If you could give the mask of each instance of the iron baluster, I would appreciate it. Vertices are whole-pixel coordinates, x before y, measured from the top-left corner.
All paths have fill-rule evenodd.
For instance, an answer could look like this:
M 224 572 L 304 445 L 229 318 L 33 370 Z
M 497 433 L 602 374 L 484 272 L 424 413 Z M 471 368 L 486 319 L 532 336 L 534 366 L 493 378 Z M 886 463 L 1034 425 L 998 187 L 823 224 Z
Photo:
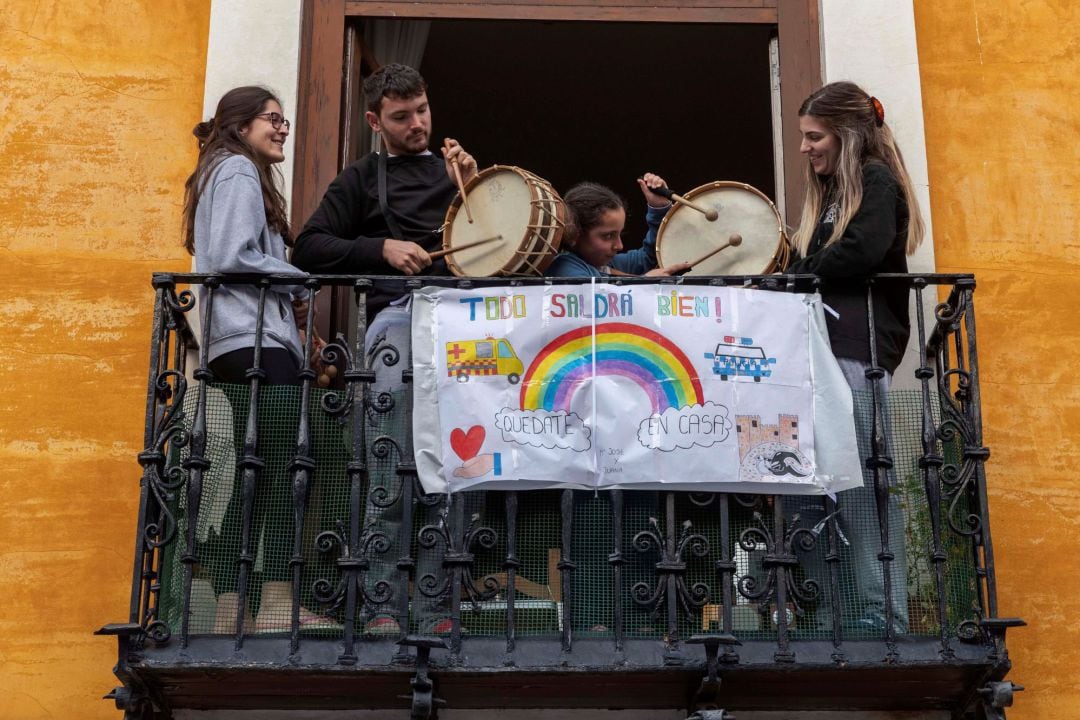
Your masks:
M 710 589 L 704 582 L 687 586 L 685 557 L 706 557 L 709 552 L 709 543 L 705 536 L 693 533 L 691 520 L 685 520 L 677 532 L 675 522 L 674 493 L 665 493 L 665 508 L 666 534 L 661 530 L 657 517 L 649 518 L 650 528 L 637 533 L 632 540 L 635 550 L 642 553 L 649 552 L 654 548 L 660 553 L 660 559 L 655 565 L 658 577 L 656 586 L 651 590 L 646 582 L 638 582 L 631 589 L 631 595 L 637 605 L 651 609 L 650 617 L 655 620 L 663 604 L 667 611 L 667 624 L 668 660 L 674 661 L 678 645 L 677 609 L 681 606 L 688 615 L 693 612 L 692 608 L 702 608 L 710 599 Z
M 721 622 L 721 631 L 724 636 L 734 636 L 734 580 L 736 565 L 730 543 L 731 531 L 730 508 L 730 497 L 728 493 L 718 493 L 720 523 L 719 538 L 719 557 L 714 565 L 719 575 L 722 607 Z M 732 643 L 723 643 L 723 653 L 719 661 L 726 663 L 738 663 L 739 657 Z
M 970 537 L 978 533 L 981 521 L 977 515 L 970 513 L 963 520 L 955 516 L 962 506 L 973 478 L 973 464 L 968 449 L 974 447 L 973 432 L 961 398 L 968 396 L 970 377 L 961 367 L 952 368 L 949 359 L 949 338 L 959 333 L 961 318 L 965 310 L 966 298 L 954 291 L 948 303 L 939 304 L 935 310 L 937 325 L 930 345 L 936 350 L 938 395 L 943 415 L 942 421 L 937 430 L 938 440 L 958 447 L 959 460 L 943 464 L 940 477 L 945 489 L 945 496 L 949 501 L 947 515 L 949 527 L 959 535 Z M 951 390 L 953 381 L 956 385 L 956 391 Z
M 945 461 L 937 445 L 936 429 L 931 408 L 930 380 L 933 376 L 933 370 L 928 366 L 923 295 L 925 288 L 925 280 L 917 279 L 915 283 L 916 313 L 920 366 L 914 373 L 921 385 L 921 428 L 922 454 L 918 463 L 923 476 L 923 483 L 930 517 L 932 538 L 931 558 L 934 568 L 934 580 L 937 597 L 937 610 L 942 658 L 949 659 L 955 656 L 950 644 L 948 625 L 945 580 L 945 563 L 947 557 L 942 544 L 941 511 L 941 494 L 939 471 Z
M 262 333 L 269 280 L 259 280 L 259 295 L 253 351 L 253 366 L 245 372 L 251 387 L 240 465 L 241 472 L 241 531 L 237 590 L 237 609 L 235 625 L 235 646 L 238 651 L 243 645 L 245 613 L 250 580 L 255 558 L 252 547 L 252 530 L 257 482 L 265 465 L 264 461 L 258 456 L 258 417 L 260 384 L 267 374 L 260 368 L 262 345 Z
M 398 621 L 403 634 L 408 626 L 409 619 L 407 599 L 409 578 L 413 571 L 414 562 L 410 555 L 414 533 L 413 509 L 417 502 L 428 508 L 438 504 L 438 496 L 426 497 L 420 485 L 414 458 L 414 448 L 412 443 L 413 379 L 410 341 L 407 360 L 401 372 L 401 376 L 404 389 L 404 406 L 401 410 L 404 417 L 404 441 L 396 470 L 399 480 L 401 499 L 401 539 L 403 555 L 397 567 L 399 572 L 399 610 Z M 454 627 L 459 633 L 456 647 L 460 648 L 460 632 L 459 623 L 455 622 Z M 385 364 L 389 366 L 391 358 L 384 353 L 382 357 Z M 400 357 L 399 353 L 394 358 L 395 364 Z
M 364 588 L 373 552 L 383 553 L 390 549 L 389 537 L 375 529 L 375 520 L 363 527 L 365 512 L 364 484 L 370 479 L 366 455 L 366 424 L 369 419 L 370 387 L 376 378 L 364 349 L 367 326 L 365 289 L 371 284 L 365 280 L 354 280 L 353 296 L 356 307 L 355 346 L 350 353 L 347 337 L 341 333 L 322 350 L 321 359 L 328 364 L 344 363 L 345 393 L 329 392 L 321 398 L 322 410 L 342 423 L 349 422 L 350 454 L 346 467 L 349 483 L 348 530 L 340 518 L 336 524 L 339 532 L 325 531 L 316 538 L 316 547 L 320 552 L 331 553 L 336 545 L 340 549 L 337 563 L 341 576 L 337 584 L 325 578 L 318 579 L 312 587 L 316 600 L 333 611 L 344 605 L 343 630 L 343 650 L 338 659 L 339 664 L 352 665 L 356 664 L 357 612 L 362 604 L 388 602 L 393 595 L 389 583 L 380 580 L 370 593 Z M 394 404 L 387 392 L 388 410 Z
M 393 436 L 382 434 L 371 441 L 370 450 L 373 458 L 389 462 L 395 456 L 394 471 L 397 481 L 392 492 L 384 485 L 369 484 L 368 501 L 371 508 L 386 511 L 398 505 L 400 516 L 395 541 L 400 551 L 396 564 L 396 591 L 390 595 L 396 602 L 393 615 L 401 638 L 407 634 L 410 620 L 409 581 L 416 563 L 412 556 L 413 510 L 417 494 L 415 466 L 411 460 L 411 444 L 405 449 Z M 366 374 L 370 379 L 364 389 L 364 414 L 367 422 L 378 429 L 393 421 L 393 410 L 400 409 L 391 391 L 385 389 L 373 396 L 370 384 L 376 381 L 375 367 L 379 362 L 386 368 L 393 368 L 401 361 L 401 350 L 387 340 L 386 334 L 377 334 L 364 351 Z M 396 664 L 412 662 L 406 646 L 399 643 L 393 660 Z M 366 344 L 367 326 L 366 322 L 356 331 Z M 360 293 L 360 308 L 357 315 L 363 315 L 367 297 Z M 403 423 L 407 429 L 405 443 L 411 440 L 411 425 Z M 411 381 L 411 372 L 407 377 L 403 371 L 403 381 Z M 408 411 L 409 402 L 404 402 L 404 410 Z M 381 596 L 381 591 L 376 587 L 375 593 Z
M 155 322 L 157 339 L 152 350 L 158 351 L 151 361 L 152 376 L 148 396 L 147 420 L 150 441 L 138 459 L 144 470 L 142 491 L 147 496 L 140 500 L 140 533 L 136 554 L 136 563 L 139 570 L 137 590 L 133 589 L 132 608 L 137 614 L 135 619 L 145 628 L 147 636 L 159 644 L 167 642 L 171 634 L 169 626 L 158 617 L 161 585 L 158 571 L 162 548 L 174 541 L 178 523 L 170 507 L 184 482 L 183 470 L 178 464 L 166 463 L 170 452 L 177 451 L 190 441 L 190 434 L 183 428 L 182 411 L 188 381 L 180 371 L 168 367 L 167 344 L 163 336 L 169 333 L 168 326 Z M 166 280 L 159 286 L 161 315 L 188 311 L 195 304 L 192 294 L 186 291 L 178 297 L 173 297 L 171 280 Z M 156 520 L 149 519 L 156 514 Z
M 764 548 L 765 553 L 761 564 L 766 576 L 763 584 L 750 574 L 744 575 L 736 585 L 740 594 L 759 605 L 762 616 L 767 618 L 770 605 L 775 605 L 779 632 L 776 659 L 782 661 L 794 659 L 787 642 L 788 607 L 779 603 L 790 601 L 794 617 L 803 617 L 805 613 L 804 605 L 814 602 L 820 596 L 820 587 L 817 579 L 807 578 L 800 584 L 795 581 L 794 571 L 800 565 L 795 551 L 810 552 L 817 542 L 811 529 L 799 527 L 800 515 L 795 513 L 787 523 L 783 517 L 782 502 L 774 503 L 774 521 L 771 528 L 759 511 L 754 510 L 753 517 L 758 526 L 751 526 L 743 530 L 738 541 L 741 548 L 748 553 Z M 782 584 L 785 591 L 782 598 L 778 590 Z
M 793 573 L 781 572 L 775 574 L 776 621 L 777 629 L 778 647 L 774 657 L 778 662 L 794 662 L 795 654 L 790 647 L 789 628 L 789 619 L 787 609 L 788 584 L 789 577 L 793 581 Z M 784 535 L 783 495 L 775 495 L 773 499 L 773 531 L 776 538 Z M 797 567 L 798 561 L 792 552 L 787 558 L 766 558 L 763 564 L 767 567 L 770 562 L 778 562 L 785 563 L 792 561 L 791 568 Z
M 207 384 L 213 377 L 208 368 L 209 342 L 204 342 L 200 350 L 199 367 L 194 374 L 198 387 L 195 416 L 189 440 L 190 454 L 182 464 L 187 473 L 186 515 L 187 522 L 184 554 L 180 557 L 184 567 L 181 627 L 181 647 L 187 647 L 189 635 L 190 608 L 193 577 L 193 567 L 197 560 L 196 554 L 197 526 L 201 503 L 204 474 L 211 465 L 205 456 L 207 437 L 206 407 L 207 401 Z M 202 327 L 209 328 L 213 320 L 214 285 L 207 287 L 206 301 L 202 318 Z
M 896 634 L 894 625 L 895 611 L 892 589 L 892 565 L 895 555 L 890 546 L 889 473 L 894 464 L 889 450 L 886 428 L 883 391 L 880 382 L 885 376 L 885 371 L 878 363 L 876 327 L 873 303 L 873 280 L 868 280 L 866 298 L 870 366 L 864 373 L 871 386 L 872 420 L 870 443 L 870 454 L 866 461 L 866 466 L 873 474 L 875 500 L 881 544 L 878 559 L 882 566 L 885 620 L 885 641 L 887 648 L 887 659 L 891 661 L 896 659 Z
M 307 359 L 311 357 L 314 341 L 315 305 L 314 298 L 319 286 L 318 280 L 310 279 L 304 283 L 309 293 L 305 326 L 308 330 L 304 335 L 303 354 L 305 361 L 299 375 L 301 381 L 300 394 L 300 413 L 295 444 L 295 455 L 288 468 L 291 479 L 293 522 L 293 551 L 289 561 L 291 577 L 290 653 L 296 653 L 299 649 L 302 571 L 305 563 L 303 548 L 303 534 L 305 517 L 312 479 L 316 464 L 313 456 L 310 417 L 310 396 L 316 375 Z
M 937 430 L 937 438 L 950 449 L 952 460 L 943 464 L 940 477 L 948 507 L 946 512 L 947 524 L 954 533 L 970 540 L 972 562 L 978 577 L 983 577 L 984 573 L 980 549 L 982 517 L 970 510 L 975 474 L 974 459 L 982 449 L 974 441 L 974 430 L 966 410 L 971 378 L 965 370 L 962 351 L 953 368 L 950 362 L 950 347 L 955 350 L 957 343 L 949 341 L 959 337 L 968 299 L 959 287 L 954 287 L 947 302 L 935 307 L 936 326 L 930 345 L 936 352 L 938 395 L 942 410 L 942 420 Z M 982 628 L 986 608 L 985 587 L 981 581 L 976 583 L 977 605 L 976 616 L 957 624 L 956 634 L 963 642 L 979 642 L 986 639 Z M 963 518 L 959 517 L 960 512 L 967 512 Z
M 966 299 L 964 321 L 966 336 L 970 377 L 968 414 L 972 431 L 972 446 L 964 448 L 965 459 L 973 462 L 975 479 L 974 492 L 980 519 L 980 532 L 986 588 L 985 607 L 987 618 L 998 618 L 996 590 L 996 579 L 989 521 L 989 511 L 984 469 L 984 464 L 989 455 L 989 450 L 983 445 L 980 390 L 978 374 L 978 363 L 973 300 L 974 280 L 957 282 Z
M 615 647 L 616 651 L 621 653 L 624 649 L 625 637 L 625 623 L 622 600 L 623 570 L 624 561 L 623 548 L 623 524 L 624 498 L 622 490 L 611 490 L 610 495 L 610 506 L 612 521 L 612 535 L 613 549 L 607 560 L 611 566 L 612 584 L 613 621 L 614 629 Z
M 150 350 L 150 367 L 146 394 L 143 450 L 138 456 L 138 461 L 143 469 L 140 487 L 129 612 L 129 622 L 142 625 L 149 593 L 146 587 L 145 575 L 148 565 L 152 567 L 153 548 L 148 541 L 149 517 L 154 504 L 151 488 L 156 475 L 160 476 L 164 463 L 164 455 L 157 450 L 157 439 L 161 433 L 158 418 L 158 406 L 160 402 L 159 381 L 161 377 L 161 350 L 164 325 L 166 288 L 171 287 L 171 278 L 155 283 L 156 291 Z
M 418 586 L 421 594 L 430 598 L 438 598 L 449 592 L 450 612 L 452 627 L 450 638 L 451 661 L 459 659 L 461 644 L 461 596 L 464 591 L 471 604 L 474 612 L 479 612 L 479 603 L 495 597 L 501 590 L 498 579 L 489 575 L 481 580 L 483 588 L 478 587 L 472 573 L 475 557 L 474 546 L 490 550 L 496 546 L 496 535 L 493 529 L 479 525 L 480 513 L 474 513 L 466 526 L 464 518 L 464 497 L 450 495 L 447 504 L 440 510 L 437 524 L 424 526 L 419 533 L 419 545 L 425 549 L 434 550 L 441 542 L 445 548 L 442 565 L 447 570 L 447 577 L 440 583 L 432 573 L 419 578 Z
M 832 635 L 833 651 L 831 657 L 838 665 L 847 661 L 842 645 L 843 641 L 842 606 L 840 595 L 839 568 L 840 559 L 839 544 L 839 534 L 837 522 L 837 503 L 835 499 L 829 496 L 824 496 L 823 501 L 825 516 L 826 552 L 825 559 L 829 574 L 830 592 L 830 603 L 832 618 Z
M 371 553 L 385 553 L 391 546 L 386 534 L 375 529 L 374 521 L 362 529 L 347 529 L 342 521 L 337 522 L 337 531 L 324 531 L 317 536 L 315 543 L 317 551 L 328 555 L 338 548 L 338 558 L 336 564 L 340 571 L 340 578 L 337 585 L 326 579 L 318 579 L 313 586 L 313 597 L 329 612 L 334 612 L 346 604 L 346 621 L 354 620 L 358 602 L 385 603 L 391 598 L 391 589 L 386 582 L 377 583 L 374 591 L 369 593 L 365 588 L 366 573 L 370 568 Z M 338 660 L 343 664 L 352 664 L 356 662 L 354 638 L 346 636 L 345 650 Z M 353 608 L 350 614 L 349 605 Z
M 133 570 L 129 609 L 129 623 L 138 625 L 141 629 L 150 593 L 147 588 L 146 570 L 153 567 L 153 548 L 148 542 L 147 528 L 151 523 L 149 519 L 154 504 L 151 486 L 155 475 L 160 476 L 164 462 L 164 455 L 156 451 L 159 434 L 158 411 L 159 400 L 158 381 L 161 376 L 161 336 L 164 331 L 165 299 L 165 288 L 171 285 L 171 281 L 159 283 L 155 282 L 156 291 L 150 350 L 150 366 L 146 397 L 143 450 L 138 456 L 138 461 L 143 470 L 141 480 L 133 563 Z
M 518 495 L 516 491 L 508 491 L 505 495 L 505 512 L 507 527 L 507 550 L 503 564 L 503 568 L 506 573 L 506 611 L 505 615 L 506 633 L 506 655 L 505 664 L 509 666 L 513 665 L 512 656 L 516 646 L 515 608 L 516 602 L 516 576 L 522 565 L 517 555 L 517 533 Z
M 696 636 L 689 641 L 698 644 L 705 644 L 707 656 L 714 638 L 721 638 L 715 642 L 717 646 L 723 645 L 723 653 L 719 658 L 719 662 L 730 664 L 739 663 L 739 656 L 733 645 L 742 644 L 738 642 L 729 642 L 726 638 L 734 638 L 734 580 L 737 570 L 737 564 L 734 558 L 731 543 L 731 495 L 727 493 L 689 493 L 687 498 L 693 505 L 703 508 L 708 507 L 715 502 L 718 506 L 719 528 L 719 556 L 713 566 L 718 574 L 721 606 L 718 621 L 720 625 L 721 634 L 704 634 Z M 743 504 L 740 496 L 735 496 L 736 504 Z M 703 616 L 703 628 L 706 621 Z
M 561 546 L 560 557 L 557 565 L 560 575 L 562 614 L 561 634 L 562 648 L 564 652 L 568 652 L 572 649 L 573 595 L 572 590 L 573 572 L 576 566 L 572 559 L 572 549 L 573 513 L 574 499 L 572 490 L 562 490 L 560 497 L 561 525 Z

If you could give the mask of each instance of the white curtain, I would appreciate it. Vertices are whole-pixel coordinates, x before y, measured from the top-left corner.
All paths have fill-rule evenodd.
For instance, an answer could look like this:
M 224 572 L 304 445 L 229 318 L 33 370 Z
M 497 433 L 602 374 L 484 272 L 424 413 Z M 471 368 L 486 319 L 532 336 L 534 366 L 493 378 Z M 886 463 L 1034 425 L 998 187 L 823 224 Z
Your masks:
M 426 20 L 401 20 L 371 19 L 364 22 L 363 42 L 380 65 L 398 62 L 418 69 L 423 58 L 431 23 Z M 369 126 L 365 127 L 361 136 L 358 157 L 378 147 L 377 135 L 372 132 Z

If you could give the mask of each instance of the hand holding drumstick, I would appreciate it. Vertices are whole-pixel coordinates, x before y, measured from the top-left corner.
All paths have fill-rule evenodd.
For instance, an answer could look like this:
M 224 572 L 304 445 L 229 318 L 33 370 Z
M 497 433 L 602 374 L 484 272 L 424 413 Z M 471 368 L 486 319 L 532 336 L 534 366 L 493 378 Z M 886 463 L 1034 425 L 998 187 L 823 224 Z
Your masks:
M 662 177 L 652 173 L 646 173 L 637 180 L 648 205 L 654 208 L 663 208 L 671 203 L 664 200 L 670 200 L 672 194 Z M 688 263 L 678 263 L 667 267 L 655 268 L 646 272 L 644 276 L 671 276 L 681 274 L 687 271 L 690 267 Z
M 642 177 L 637 179 L 639 185 L 648 205 L 654 208 L 662 208 L 667 207 L 670 203 L 671 193 L 662 177 L 652 173 L 646 172 Z
M 468 202 L 464 187 L 477 173 L 477 164 L 474 158 L 464 150 L 462 146 L 455 140 L 451 138 L 445 138 L 442 153 L 445 159 L 448 175 L 458 188 L 462 198 L 462 202 L 468 221 L 472 223 L 472 214 Z
M 659 185 L 652 184 L 648 182 L 649 177 L 657 178 L 646 172 L 644 177 L 637 180 L 652 207 L 660 207 L 661 203 L 653 201 L 650 197 L 650 192 L 654 197 L 665 198 L 671 201 L 691 208 L 703 214 L 708 221 L 712 222 L 718 219 L 719 215 L 716 209 L 705 207 L 676 193 L 672 192 L 662 181 Z

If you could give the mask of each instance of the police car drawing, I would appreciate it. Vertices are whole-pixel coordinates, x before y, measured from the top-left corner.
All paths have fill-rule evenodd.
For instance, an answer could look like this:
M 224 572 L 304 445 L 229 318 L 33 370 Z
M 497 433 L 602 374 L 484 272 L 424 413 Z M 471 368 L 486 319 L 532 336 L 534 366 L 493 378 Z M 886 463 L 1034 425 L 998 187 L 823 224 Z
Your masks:
M 729 336 L 723 337 L 721 342 L 717 344 L 715 351 L 711 353 L 705 353 L 704 357 L 713 361 L 712 372 L 725 381 L 730 377 L 739 376 L 752 377 L 755 382 L 760 382 L 762 377 L 771 377 L 772 367 L 776 362 L 776 358 L 767 357 L 762 347 L 753 344 L 752 338 Z
M 504 376 L 512 384 L 518 383 L 524 370 L 523 365 L 510 344 L 505 338 L 489 338 L 482 339 L 450 341 L 446 343 L 446 357 L 447 373 L 449 377 L 455 377 L 461 382 L 467 382 L 470 376 Z

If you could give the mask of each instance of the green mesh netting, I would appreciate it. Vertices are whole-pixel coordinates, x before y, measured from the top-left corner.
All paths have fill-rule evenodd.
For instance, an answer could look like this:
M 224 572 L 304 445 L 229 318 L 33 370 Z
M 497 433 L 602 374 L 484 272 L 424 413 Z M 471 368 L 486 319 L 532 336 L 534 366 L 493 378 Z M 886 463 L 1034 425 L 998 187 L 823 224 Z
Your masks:
M 411 555 L 409 630 L 416 632 L 439 631 L 449 614 L 448 593 L 437 592 L 447 579 L 440 563 L 447 546 L 439 532 L 426 533 L 435 546 L 425 548 L 417 538 L 424 526 L 438 527 L 443 504 L 414 506 L 408 551 L 402 545 L 401 481 L 396 468 L 408 447 L 409 412 L 401 395 L 390 413 L 367 413 L 360 456 L 367 462 L 367 478 L 358 490 L 361 526 L 388 535 L 389 549 L 371 555 L 365 586 L 370 595 L 391 595 L 383 602 L 359 603 L 356 619 L 361 632 L 397 632 L 396 616 L 405 575 L 398 559 Z M 651 597 L 658 589 L 658 547 L 633 541 L 656 517 L 660 534 L 667 534 L 666 493 L 623 491 L 622 536 L 612 535 L 611 493 L 574 491 L 570 560 L 571 625 L 576 637 L 613 635 L 615 595 L 618 591 L 627 637 L 656 638 L 667 633 L 667 600 L 642 605 L 634 600 Z M 214 384 L 207 392 L 207 459 L 195 542 L 190 633 L 234 633 L 241 530 L 241 475 L 238 470 L 249 409 L 248 387 Z M 261 390 L 257 416 L 259 456 L 265 464 L 257 482 L 250 549 L 254 557 L 248 593 L 246 632 L 285 632 L 289 629 L 294 532 L 291 462 L 296 455 L 300 388 L 268 387 Z M 884 620 L 878 523 L 874 494 L 866 488 L 841 493 L 836 600 L 823 531 L 812 550 L 800 552 L 794 582 L 808 591 L 788 605 L 793 639 L 831 639 L 834 607 L 840 607 L 845 638 L 880 638 Z M 924 636 L 939 633 L 930 515 L 918 460 L 921 455 L 921 393 L 893 390 L 888 399 L 890 451 L 894 461 L 890 507 L 893 594 L 898 630 Z M 345 606 L 318 602 L 312 587 L 321 579 L 331 588 L 341 581 L 337 544 L 325 555 L 316 551 L 316 536 L 349 525 L 350 485 L 347 467 L 353 455 L 352 418 L 335 419 L 319 405 L 327 391 L 312 390 L 309 416 L 314 463 L 299 546 L 302 617 L 305 633 L 338 636 Z M 689 520 L 691 532 L 705 536 L 710 550 L 704 558 L 685 553 L 687 587 L 702 583 L 710 590 L 705 606 L 677 611 L 680 635 L 720 629 L 722 587 L 714 565 L 724 544 L 736 567 L 734 582 L 761 588 L 766 581 L 763 546 L 742 549 L 737 540 L 749 527 L 765 525 L 774 533 L 774 501 L 764 496 L 728 496 L 730 532 L 721 538 L 719 496 L 694 497 L 674 494 L 676 533 Z M 515 622 L 517 635 L 554 635 L 563 628 L 560 490 L 518 493 Z M 506 628 L 507 545 L 506 492 L 473 492 L 454 497 L 466 518 L 494 531 L 490 549 L 474 543 L 473 583 L 483 597 L 475 606 L 462 591 L 462 628 L 468 635 L 502 635 Z M 971 540 L 947 528 L 949 497 L 941 503 L 948 631 L 973 615 L 977 595 Z M 178 633 L 182 603 L 184 533 L 187 522 L 186 485 L 171 505 L 180 531 L 162 556 L 159 617 Z M 776 608 L 746 597 L 732 588 L 734 631 L 744 639 L 775 637 Z M 784 497 L 785 526 L 822 529 L 827 512 L 822 497 Z M 195 390 L 185 400 L 185 426 L 191 427 L 195 410 Z M 613 553 L 621 552 L 621 584 L 613 588 Z M 958 448 L 945 445 L 946 463 L 958 460 Z M 961 498 L 951 516 L 965 518 L 968 509 Z M 169 455 L 175 464 L 187 458 L 187 448 Z M 870 399 L 856 396 L 856 402 L 868 408 Z

